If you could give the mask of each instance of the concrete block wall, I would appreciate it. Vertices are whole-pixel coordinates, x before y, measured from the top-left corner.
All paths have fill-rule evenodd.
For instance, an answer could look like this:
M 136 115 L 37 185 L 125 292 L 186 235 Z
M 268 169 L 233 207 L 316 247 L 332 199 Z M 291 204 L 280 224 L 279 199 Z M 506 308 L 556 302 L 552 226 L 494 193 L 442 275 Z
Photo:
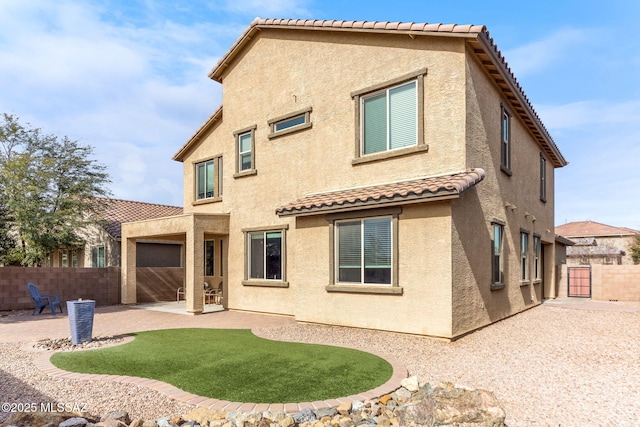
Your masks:
M 591 267 L 591 294 L 593 300 L 606 301 L 640 301 L 640 265 L 611 265 L 593 264 Z M 561 265 L 558 291 L 558 298 L 567 298 L 568 281 L 567 265 Z
M 41 294 L 57 294 L 66 314 L 66 300 L 87 299 L 95 300 L 97 306 L 116 305 L 121 303 L 121 271 L 120 267 L 94 268 L 0 267 L 0 311 L 33 309 L 34 305 L 27 288 L 27 283 L 31 282 L 37 285 Z M 156 267 L 139 267 L 137 271 L 137 302 L 175 301 L 177 288 L 183 286 L 184 280 L 184 268 Z
M 57 268 L 35 267 L 0 267 L 0 310 L 11 310 L 32 309 L 34 305 L 27 288 L 27 283 L 31 282 L 37 285 L 41 294 L 57 294 L 66 313 L 66 300 L 91 299 L 96 301 L 96 305 L 109 305 L 118 304 L 120 300 L 120 268 L 112 267 L 100 269 L 90 268 Z

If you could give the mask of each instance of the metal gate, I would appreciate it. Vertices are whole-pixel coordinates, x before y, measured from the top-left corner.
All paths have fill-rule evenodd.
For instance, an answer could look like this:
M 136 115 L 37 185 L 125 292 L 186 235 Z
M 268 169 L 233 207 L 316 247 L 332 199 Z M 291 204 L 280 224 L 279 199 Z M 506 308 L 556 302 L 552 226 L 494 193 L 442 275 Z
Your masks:
M 591 298 L 591 267 L 568 267 L 568 297 L 578 297 Z

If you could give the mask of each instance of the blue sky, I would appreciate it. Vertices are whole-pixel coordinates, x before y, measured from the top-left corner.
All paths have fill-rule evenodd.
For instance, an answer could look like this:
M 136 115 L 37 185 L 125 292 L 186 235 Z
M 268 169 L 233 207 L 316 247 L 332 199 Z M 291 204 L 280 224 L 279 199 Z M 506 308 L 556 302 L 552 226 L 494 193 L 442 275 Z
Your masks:
M 329 19 L 485 24 L 553 137 L 570 164 L 556 171 L 556 224 L 586 219 L 640 230 L 640 48 L 635 35 L 640 16 L 639 0 L 584 1 L 571 0 L 512 2 L 445 1 L 435 0 L 384 2 L 380 1 L 282 0 L 261 1 L 151 0 L 0 0 L 0 112 L 12 113 L 49 133 L 64 135 L 94 147 L 97 159 L 108 166 L 115 198 L 182 205 L 182 165 L 170 158 L 221 102 L 221 86 L 207 78 L 208 72 L 255 17 Z

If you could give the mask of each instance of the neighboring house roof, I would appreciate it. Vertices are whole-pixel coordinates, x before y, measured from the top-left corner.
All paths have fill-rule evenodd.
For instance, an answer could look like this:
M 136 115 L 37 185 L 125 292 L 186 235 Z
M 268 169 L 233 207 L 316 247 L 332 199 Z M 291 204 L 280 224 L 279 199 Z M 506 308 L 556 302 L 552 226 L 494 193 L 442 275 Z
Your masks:
M 567 248 L 567 256 L 612 256 L 625 255 L 624 251 L 609 245 L 587 246 L 576 246 L 571 247 Z
M 569 238 L 576 237 L 593 237 L 616 236 L 632 236 L 640 233 L 640 231 L 623 227 L 616 227 L 592 221 L 579 221 L 577 222 L 572 222 L 559 226 L 555 227 L 555 232 Z
M 386 184 L 308 195 L 277 209 L 276 213 L 281 216 L 313 214 L 371 207 L 379 207 L 387 205 L 393 205 L 459 197 L 461 193 L 483 180 L 485 176 L 484 169 L 471 169 L 471 171 Z
M 360 32 L 404 35 L 414 38 L 420 35 L 430 35 L 466 38 L 478 60 L 489 76 L 494 81 L 513 109 L 517 113 L 548 156 L 555 167 L 561 167 L 568 164 L 545 127 L 519 83 L 484 25 L 471 25 L 388 22 L 367 21 L 270 19 L 256 18 L 223 56 L 209 74 L 210 78 L 221 83 L 226 69 L 240 54 L 260 31 L 267 29 L 278 29 L 316 31 Z M 174 160 L 182 161 L 187 150 L 198 141 L 201 135 L 199 131 L 189 139 L 174 156 Z M 206 128 L 213 118 L 213 115 L 201 128 Z
M 586 238 L 577 238 L 571 239 L 575 242 L 575 246 L 596 246 L 598 245 L 596 239 L 593 237 L 588 237 Z
M 101 218 L 105 223 L 104 227 L 107 232 L 115 238 L 121 238 L 121 229 L 122 223 L 136 221 L 179 215 L 183 214 L 183 208 L 181 207 L 141 202 L 116 199 L 106 199 L 106 209 Z

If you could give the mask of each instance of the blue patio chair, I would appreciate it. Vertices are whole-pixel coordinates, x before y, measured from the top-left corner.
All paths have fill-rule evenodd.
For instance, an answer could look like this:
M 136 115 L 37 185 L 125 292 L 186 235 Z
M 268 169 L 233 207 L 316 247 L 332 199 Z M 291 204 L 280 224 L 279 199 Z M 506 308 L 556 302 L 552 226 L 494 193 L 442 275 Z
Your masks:
M 39 313 L 40 315 L 45 307 L 49 306 L 53 315 L 57 314 L 56 313 L 55 309 L 56 305 L 60 310 L 61 314 L 63 312 L 59 298 L 57 294 L 41 295 L 39 292 L 37 286 L 30 282 L 29 281 L 28 286 L 29 292 L 36 305 L 32 314 L 33 316 L 37 309 L 40 309 Z

